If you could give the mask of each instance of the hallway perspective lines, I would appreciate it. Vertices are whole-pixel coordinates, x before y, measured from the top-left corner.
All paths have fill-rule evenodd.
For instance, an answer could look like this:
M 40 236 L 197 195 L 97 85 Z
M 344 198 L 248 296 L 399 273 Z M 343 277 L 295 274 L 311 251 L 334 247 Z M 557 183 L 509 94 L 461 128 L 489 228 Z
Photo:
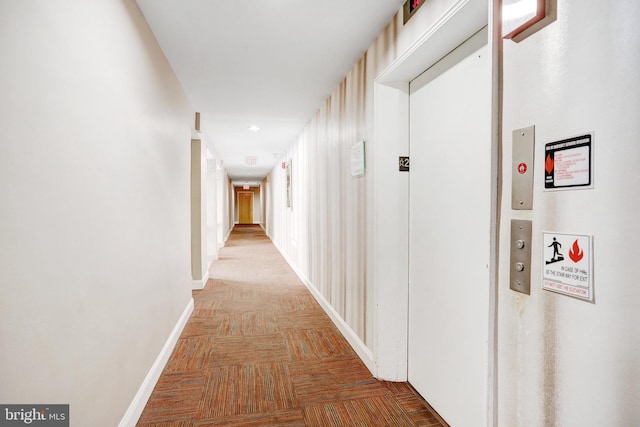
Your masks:
M 194 291 L 195 308 L 138 422 L 138 427 L 265 426 L 442 426 L 420 398 L 408 384 L 379 381 L 374 378 L 310 293 L 287 264 L 259 226 L 236 226 L 211 269 L 211 278 L 203 290 Z

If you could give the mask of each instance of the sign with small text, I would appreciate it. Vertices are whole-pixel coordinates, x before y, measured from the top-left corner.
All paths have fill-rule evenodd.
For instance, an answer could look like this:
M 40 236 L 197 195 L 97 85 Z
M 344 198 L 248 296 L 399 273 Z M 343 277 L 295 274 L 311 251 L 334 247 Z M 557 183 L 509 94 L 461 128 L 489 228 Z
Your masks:
M 410 170 L 410 158 L 406 156 L 400 156 L 399 159 L 399 171 L 405 171 L 409 172 Z
M 546 191 L 564 189 L 581 189 L 593 187 L 592 176 L 592 134 L 586 134 L 579 136 L 545 144 L 545 161 L 544 165 L 545 175 L 545 183 L 544 187 Z
M 592 255 L 592 235 L 583 235 L 543 232 L 543 280 L 542 289 L 593 302 L 594 298 L 593 292 Z
M 403 6 L 403 23 L 406 24 L 407 22 L 427 0 L 406 0 Z
M 352 177 L 364 176 L 366 169 L 365 146 L 365 141 L 361 140 L 351 145 L 351 167 L 350 169 Z

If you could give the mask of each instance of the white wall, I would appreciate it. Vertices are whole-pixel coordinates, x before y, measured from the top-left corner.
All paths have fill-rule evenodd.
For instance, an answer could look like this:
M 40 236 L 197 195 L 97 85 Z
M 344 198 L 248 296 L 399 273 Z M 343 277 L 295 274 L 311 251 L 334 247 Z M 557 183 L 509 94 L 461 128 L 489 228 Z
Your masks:
M 191 261 L 192 269 L 193 289 L 203 289 L 208 279 L 208 271 L 209 265 L 208 256 L 208 215 L 210 191 L 208 187 L 208 168 L 206 156 L 206 144 L 197 133 L 191 138 L 191 180 L 190 184 L 191 192 Z
M 229 180 L 227 172 L 221 160 L 217 159 L 215 163 L 216 170 L 215 174 L 216 186 L 216 212 L 217 234 L 217 249 L 223 247 L 230 231 L 229 217 L 231 208 L 229 196 Z
M 258 224 L 262 223 L 262 211 L 261 190 L 261 186 L 255 187 L 250 187 L 253 192 L 253 220 L 254 224 Z
M 636 265 L 640 238 L 640 226 L 637 220 L 640 207 L 640 147 L 637 136 L 640 132 L 640 34 L 637 23 L 640 18 L 640 2 L 629 0 L 607 2 L 558 0 L 557 21 L 519 43 L 504 41 L 503 178 L 499 284 L 499 426 L 640 426 L 640 313 L 637 304 L 640 299 Z M 541 290 L 541 271 L 543 262 L 542 231 L 593 234 L 595 304 Z M 580 134 L 594 131 L 594 186 L 592 190 L 543 192 L 544 144 Z M 534 207 L 532 211 L 511 211 L 511 130 L 536 125 Z M 509 223 L 512 218 L 532 219 L 533 223 L 533 268 L 531 296 L 524 296 L 509 290 Z
M 225 184 L 225 189 L 227 201 L 226 205 L 225 216 L 225 223 L 226 233 L 225 242 L 229 234 L 233 228 L 235 223 L 234 217 L 235 209 L 235 197 L 234 188 L 232 182 L 229 178 L 227 174 L 225 174 L 226 183 Z
M 137 7 L 130 0 L 64 1 L 51 2 L 28 0 L 16 2 L 1 0 L 0 13 L 0 249 L 0 401 L 4 403 L 70 403 L 72 425 L 115 426 L 120 421 L 174 326 L 190 301 L 189 176 L 190 129 L 193 119 L 192 109 Z
M 218 214 L 219 210 L 217 206 L 218 200 L 217 167 L 218 160 L 214 158 L 207 158 L 207 173 L 206 177 L 207 183 L 207 245 L 208 257 L 209 261 L 218 259 Z

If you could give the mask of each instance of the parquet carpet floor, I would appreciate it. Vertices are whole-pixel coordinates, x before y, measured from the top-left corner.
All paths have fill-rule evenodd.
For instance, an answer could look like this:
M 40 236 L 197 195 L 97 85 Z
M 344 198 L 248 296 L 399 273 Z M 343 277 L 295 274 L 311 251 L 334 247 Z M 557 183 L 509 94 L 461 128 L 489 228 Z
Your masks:
M 203 290 L 194 292 L 195 309 L 179 340 L 169 361 L 154 390 L 138 423 L 138 427 L 265 426 L 442 426 L 408 384 L 379 381 L 374 378 L 306 288 L 289 267 L 259 226 L 236 226 L 220 255 L 220 259 L 212 264 L 211 278 Z

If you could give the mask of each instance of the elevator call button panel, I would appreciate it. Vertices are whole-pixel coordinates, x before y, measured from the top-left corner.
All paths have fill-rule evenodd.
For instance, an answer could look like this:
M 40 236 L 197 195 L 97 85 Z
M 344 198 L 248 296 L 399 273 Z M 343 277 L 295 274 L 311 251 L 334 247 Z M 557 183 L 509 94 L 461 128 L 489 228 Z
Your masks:
M 529 220 L 521 220 L 513 219 L 511 222 L 511 253 L 510 260 L 511 264 L 510 271 L 510 289 L 522 293 L 530 295 L 531 267 L 531 254 L 532 222 Z
M 512 136 L 512 209 L 517 210 L 531 210 L 533 207 L 533 178 L 535 129 L 534 125 L 530 127 L 514 130 Z

